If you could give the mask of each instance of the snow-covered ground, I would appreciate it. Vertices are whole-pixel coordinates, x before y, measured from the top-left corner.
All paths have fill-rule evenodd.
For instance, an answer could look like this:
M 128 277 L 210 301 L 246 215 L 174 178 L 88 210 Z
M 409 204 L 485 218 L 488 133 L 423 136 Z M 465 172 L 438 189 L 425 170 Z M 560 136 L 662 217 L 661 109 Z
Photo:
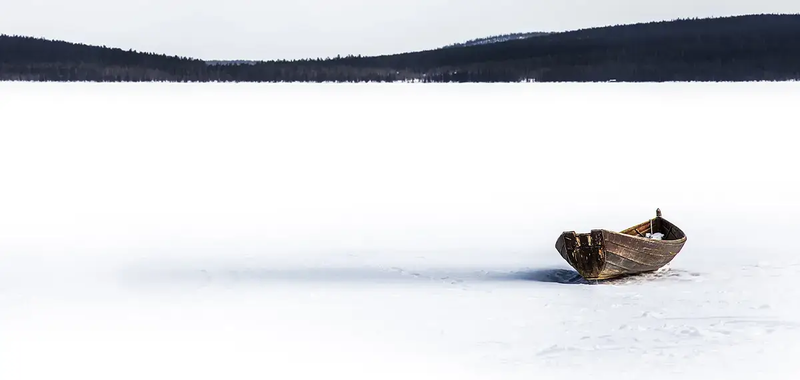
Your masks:
M 796 104 L 800 103 L 800 85 L 792 83 L 626 85 L 622 84 L 412 85 L 55 84 L 1 83 L 0 88 L 0 379 L 74 379 L 550 379 L 554 378 L 637 379 L 795 378 L 800 375 L 800 253 L 794 236 L 800 225 Z M 688 244 L 665 272 L 598 285 L 579 282 L 553 246 L 562 230 L 623 229 L 652 217 L 657 207 L 688 234 Z

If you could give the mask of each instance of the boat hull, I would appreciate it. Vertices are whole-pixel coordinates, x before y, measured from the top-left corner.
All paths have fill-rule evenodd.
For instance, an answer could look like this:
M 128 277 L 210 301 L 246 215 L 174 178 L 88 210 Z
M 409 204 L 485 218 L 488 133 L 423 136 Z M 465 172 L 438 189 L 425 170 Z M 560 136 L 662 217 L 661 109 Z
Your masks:
M 583 277 L 588 280 L 604 280 L 624 276 L 655 271 L 670 263 L 682 249 L 686 241 L 686 235 L 676 226 L 659 216 L 621 232 L 617 232 L 601 229 L 593 230 L 589 233 L 563 232 L 556 242 L 556 248 L 564 259 Z M 664 240 L 656 240 L 645 237 L 651 230 L 665 234 Z

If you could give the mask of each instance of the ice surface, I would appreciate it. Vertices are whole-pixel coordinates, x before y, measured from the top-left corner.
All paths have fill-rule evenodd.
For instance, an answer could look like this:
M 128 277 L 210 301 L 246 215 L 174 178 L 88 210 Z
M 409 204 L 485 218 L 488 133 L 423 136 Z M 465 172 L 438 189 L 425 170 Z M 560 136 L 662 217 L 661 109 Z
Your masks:
M 790 238 L 775 232 L 797 230 L 798 194 L 795 112 L 800 90 L 797 83 L 706 84 L 344 85 L 43 84 L 1 83 L 0 92 L 0 378 L 16 380 L 54 378 L 109 379 L 452 379 L 638 379 L 795 378 L 800 350 L 800 258 Z M 557 254 L 554 241 L 563 230 L 624 229 L 654 216 L 657 207 L 689 235 L 685 248 L 669 266 L 655 273 L 598 284 L 584 282 Z M 637 170 L 638 165 L 665 167 L 656 175 Z

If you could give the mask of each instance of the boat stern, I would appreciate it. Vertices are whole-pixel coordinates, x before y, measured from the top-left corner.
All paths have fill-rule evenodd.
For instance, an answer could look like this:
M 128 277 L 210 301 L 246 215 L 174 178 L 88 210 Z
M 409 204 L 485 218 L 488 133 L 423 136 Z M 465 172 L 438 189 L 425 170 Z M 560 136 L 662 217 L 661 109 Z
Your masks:
M 580 234 L 573 231 L 568 231 L 561 234 L 556 243 L 556 248 L 564 259 L 583 277 L 588 280 L 594 280 L 598 279 L 605 266 L 604 240 L 602 230 L 593 230 L 589 233 L 584 233 Z

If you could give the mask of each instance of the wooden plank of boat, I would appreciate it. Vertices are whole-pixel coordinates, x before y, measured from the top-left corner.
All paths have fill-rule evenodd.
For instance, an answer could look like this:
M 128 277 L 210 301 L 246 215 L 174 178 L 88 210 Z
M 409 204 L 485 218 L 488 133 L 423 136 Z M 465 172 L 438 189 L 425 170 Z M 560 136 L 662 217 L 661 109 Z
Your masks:
M 583 277 L 588 280 L 604 280 L 629 275 L 655 271 L 670 263 L 683 247 L 686 241 L 686 235 L 680 228 L 663 218 L 659 208 L 654 218 L 619 232 L 596 228 L 589 233 L 563 232 L 556 242 L 556 248 L 564 259 Z M 663 233 L 661 240 L 650 238 L 647 234 Z

